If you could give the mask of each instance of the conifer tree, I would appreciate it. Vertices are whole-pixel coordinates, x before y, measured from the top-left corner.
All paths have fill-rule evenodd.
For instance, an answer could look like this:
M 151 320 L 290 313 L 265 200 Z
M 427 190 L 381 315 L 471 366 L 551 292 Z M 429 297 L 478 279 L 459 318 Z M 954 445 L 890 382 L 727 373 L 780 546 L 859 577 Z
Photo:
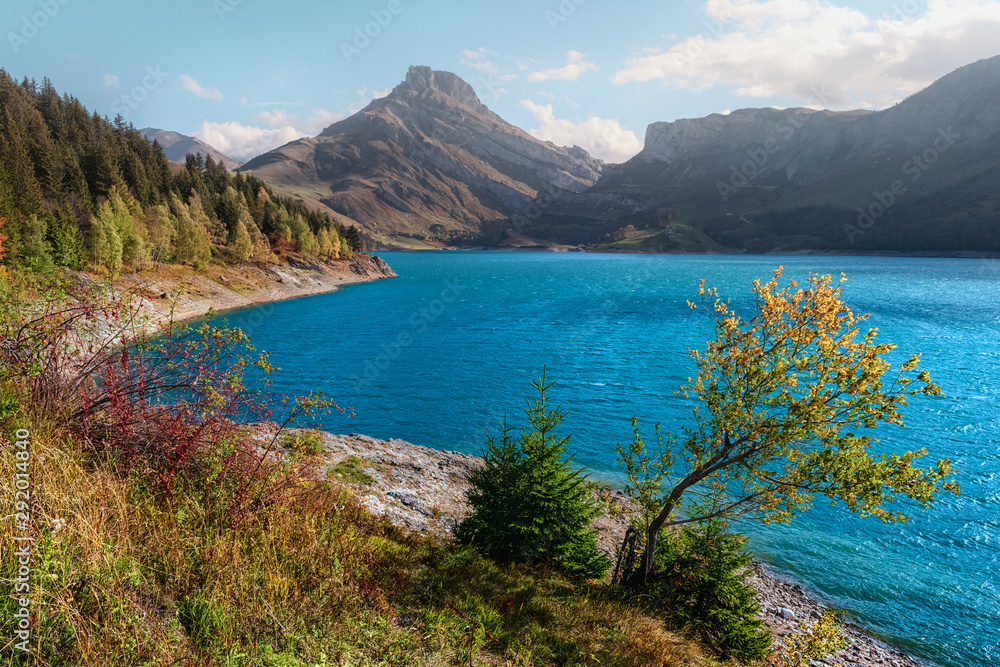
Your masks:
M 252 254 L 253 244 L 246 226 L 242 220 L 237 220 L 234 238 L 229 245 L 229 249 L 233 257 L 242 263 L 248 260 Z
M 33 164 L 22 130 L 10 108 L 5 108 L 3 118 L 5 124 L 0 149 L 0 158 L 9 174 L 9 180 L 14 208 L 24 217 L 41 211 L 41 192 L 35 176 Z
M 72 208 L 65 204 L 48 213 L 47 238 L 51 251 L 53 261 L 58 265 L 80 270 L 85 269 L 86 259 L 86 249 Z
M 744 537 L 727 531 L 723 521 L 711 519 L 695 524 L 686 524 L 678 532 L 668 529 L 661 531 L 660 546 L 657 552 L 658 587 L 661 605 L 676 626 L 684 629 L 727 657 L 731 656 L 747 662 L 764 657 L 771 643 L 771 636 L 758 616 L 761 610 L 754 590 L 746 581 L 749 574 L 747 567 L 752 559 L 742 548 Z
M 209 237 L 203 221 L 206 217 L 200 206 L 186 206 L 177 196 L 173 195 L 174 210 L 177 217 L 176 253 L 178 261 L 197 267 L 202 266 L 211 259 L 211 247 Z
M 484 454 L 485 465 L 471 474 L 469 500 L 472 511 L 455 530 L 456 540 L 476 546 L 500 562 L 550 563 L 570 573 L 591 577 L 603 576 L 610 564 L 609 560 L 597 550 L 596 531 L 589 528 L 591 521 L 601 514 L 598 504 L 585 482 L 587 477 L 583 469 L 571 469 L 573 456 L 566 458 L 566 449 L 571 437 L 557 434 L 557 428 L 566 415 L 559 407 L 552 408 L 546 394 L 555 383 L 547 383 L 544 370 L 542 377 L 531 384 L 539 395 L 525 407 L 528 423 L 514 440 L 505 419 L 498 437 L 489 436 Z
M 21 254 L 26 266 L 36 273 L 49 273 L 54 267 L 49 245 L 46 239 L 47 223 L 45 216 L 33 214 L 27 218 L 22 226 L 21 235 Z

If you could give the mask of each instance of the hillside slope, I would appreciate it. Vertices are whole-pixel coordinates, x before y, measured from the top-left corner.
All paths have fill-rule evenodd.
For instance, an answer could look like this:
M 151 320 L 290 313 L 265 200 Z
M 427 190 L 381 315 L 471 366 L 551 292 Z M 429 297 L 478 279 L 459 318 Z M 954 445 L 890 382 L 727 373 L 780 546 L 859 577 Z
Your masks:
M 562 148 L 536 139 L 494 114 L 479 99 L 470 85 L 452 73 L 411 66 L 406 77 L 388 96 L 374 101 L 362 111 L 327 128 L 320 136 L 298 140 L 249 161 L 243 169 L 311 205 L 357 222 L 375 238 L 434 235 L 454 239 L 477 235 L 485 223 L 523 212 L 539 191 L 581 192 L 595 184 L 603 165 L 580 148 Z

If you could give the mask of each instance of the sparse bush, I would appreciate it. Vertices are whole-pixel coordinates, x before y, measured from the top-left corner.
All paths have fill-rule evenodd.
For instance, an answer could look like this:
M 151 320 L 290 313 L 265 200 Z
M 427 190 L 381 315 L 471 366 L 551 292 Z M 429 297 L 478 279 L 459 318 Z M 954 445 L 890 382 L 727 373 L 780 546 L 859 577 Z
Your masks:
M 765 661 L 766 665 L 776 667 L 807 667 L 847 647 L 849 643 L 840 631 L 836 613 L 828 610 L 807 629 L 786 638 L 785 645 L 778 647 Z
M 131 295 L 116 296 L 108 289 L 77 289 L 71 297 L 60 285 L 35 283 L 29 291 L 24 284 L 9 284 L 0 311 L 0 382 L 8 385 L 35 418 L 58 416 L 95 451 L 108 451 L 122 475 L 141 469 L 145 480 L 169 498 L 181 488 L 196 489 L 216 512 L 221 524 L 232 528 L 287 496 L 293 476 L 291 468 L 265 463 L 250 443 L 248 422 L 276 426 L 273 406 L 243 384 L 246 373 L 255 372 L 265 385 L 272 369 L 265 355 L 257 353 L 240 329 L 167 325 L 154 340 L 146 336 L 148 327 Z M 336 404 L 320 396 L 295 397 L 290 411 L 281 418 L 285 424 L 302 415 L 314 415 L 337 408 Z

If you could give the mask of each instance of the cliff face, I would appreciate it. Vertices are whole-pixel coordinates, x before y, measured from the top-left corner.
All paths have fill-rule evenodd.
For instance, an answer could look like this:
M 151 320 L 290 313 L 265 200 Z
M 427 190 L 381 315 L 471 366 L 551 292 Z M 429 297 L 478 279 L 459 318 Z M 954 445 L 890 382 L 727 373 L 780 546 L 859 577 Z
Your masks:
M 859 122 L 872 114 L 866 111 L 832 112 L 800 108 L 779 110 L 767 108 L 738 110 L 726 115 L 714 114 L 702 119 L 685 119 L 670 123 L 654 123 L 648 127 L 644 150 L 637 156 L 641 161 L 685 166 L 684 179 L 697 179 L 702 176 L 717 177 L 720 165 L 724 170 L 734 167 L 740 171 L 748 159 L 755 163 L 753 170 L 755 178 L 765 174 L 784 172 L 789 181 L 798 184 L 807 183 L 821 175 L 836 160 L 854 150 L 866 140 L 867 133 Z
M 535 237 L 596 243 L 611 230 L 677 218 L 690 230 L 725 247 L 759 252 L 792 249 L 904 251 L 1000 251 L 1000 194 L 995 183 L 1000 167 L 1000 56 L 966 65 L 891 108 L 877 112 L 861 111 L 834 112 L 805 109 L 748 109 L 648 126 L 644 150 L 626 164 L 606 167 L 598 184 L 580 196 L 558 195 L 536 201 L 536 214 L 521 227 Z M 657 250 L 692 249 L 659 238 L 644 249 Z
M 755 252 L 808 249 L 842 251 L 1000 251 L 1000 193 L 995 184 L 1000 165 L 1000 55 L 959 69 L 887 110 L 834 112 L 805 109 L 750 109 L 649 125 L 644 150 L 623 165 L 605 165 L 578 148 L 562 148 L 537 140 L 502 119 L 483 104 L 470 85 L 452 73 L 412 66 L 405 79 L 388 95 L 315 137 L 293 142 L 247 163 L 244 167 L 293 196 L 360 226 L 381 242 L 429 236 L 453 242 L 598 244 L 628 236 L 630 227 L 645 234 L 643 245 L 624 249 L 663 251 L 741 249 Z
M 372 236 L 457 231 L 478 232 L 482 222 L 501 219 L 522 211 L 540 191 L 561 190 L 580 193 L 596 183 L 604 164 L 579 149 L 562 148 L 536 139 L 500 118 L 481 102 L 470 85 L 452 73 L 411 66 L 405 80 L 390 93 L 349 118 L 328 127 L 320 136 L 291 143 L 252 160 L 244 168 L 302 198 L 362 225 Z

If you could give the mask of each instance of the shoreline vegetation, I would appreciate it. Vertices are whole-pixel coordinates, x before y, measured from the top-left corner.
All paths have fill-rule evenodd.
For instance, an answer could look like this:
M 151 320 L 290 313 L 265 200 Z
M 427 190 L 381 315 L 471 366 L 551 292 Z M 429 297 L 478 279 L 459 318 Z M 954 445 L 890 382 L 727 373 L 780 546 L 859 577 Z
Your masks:
M 482 462 L 481 458 L 450 451 L 432 449 L 397 439 L 382 440 L 359 434 L 339 435 L 321 431 L 322 447 L 320 470 L 359 492 L 359 502 L 375 516 L 384 517 L 403 530 L 450 539 L 451 529 L 467 514 L 468 473 Z M 397 275 L 378 257 L 360 256 L 351 261 L 352 273 L 320 273 L 315 267 L 303 268 L 289 267 L 287 272 L 268 266 L 273 275 L 264 278 L 275 283 L 234 300 L 225 286 L 203 278 L 201 285 L 185 295 L 192 303 L 174 311 L 176 322 L 195 319 L 212 310 L 216 312 L 279 300 L 336 291 L 342 285 L 376 280 Z M 818 596 L 805 589 L 802 582 L 783 576 L 755 558 L 750 583 L 757 593 L 765 622 L 776 639 L 805 628 L 829 608 Z M 926 667 L 918 659 L 848 622 L 842 627 L 851 644 L 833 657 L 845 667 Z M 620 492 L 605 486 L 602 492 L 611 512 L 595 521 L 601 551 L 613 559 L 629 524 L 624 511 L 628 499 Z M 345 478 L 336 470 L 358 471 L 361 481 L 349 472 Z M 370 468 L 390 471 L 386 474 L 363 472 Z M 285 429 L 290 433 L 303 433 L 302 429 Z
M 318 438 L 318 450 L 314 468 L 320 478 L 334 479 L 353 490 L 359 503 L 375 516 L 382 517 L 401 529 L 450 541 L 453 528 L 468 512 L 467 496 L 470 472 L 483 464 L 481 458 L 452 451 L 432 449 L 397 439 L 384 440 L 354 433 L 347 435 L 301 429 L 285 429 L 291 435 L 315 434 Z M 756 592 L 762 611 L 761 617 L 776 639 L 802 631 L 830 608 L 800 583 L 754 559 L 749 582 Z M 869 633 L 856 624 L 845 622 L 842 629 L 849 642 L 848 647 L 831 657 L 843 667 L 925 667 L 925 663 Z M 599 484 L 593 490 L 605 508 L 605 515 L 595 520 L 592 527 L 598 530 L 598 549 L 613 559 L 629 525 L 628 512 L 632 502 L 621 492 Z M 269 441 L 274 434 L 262 430 L 257 436 L 263 442 Z

